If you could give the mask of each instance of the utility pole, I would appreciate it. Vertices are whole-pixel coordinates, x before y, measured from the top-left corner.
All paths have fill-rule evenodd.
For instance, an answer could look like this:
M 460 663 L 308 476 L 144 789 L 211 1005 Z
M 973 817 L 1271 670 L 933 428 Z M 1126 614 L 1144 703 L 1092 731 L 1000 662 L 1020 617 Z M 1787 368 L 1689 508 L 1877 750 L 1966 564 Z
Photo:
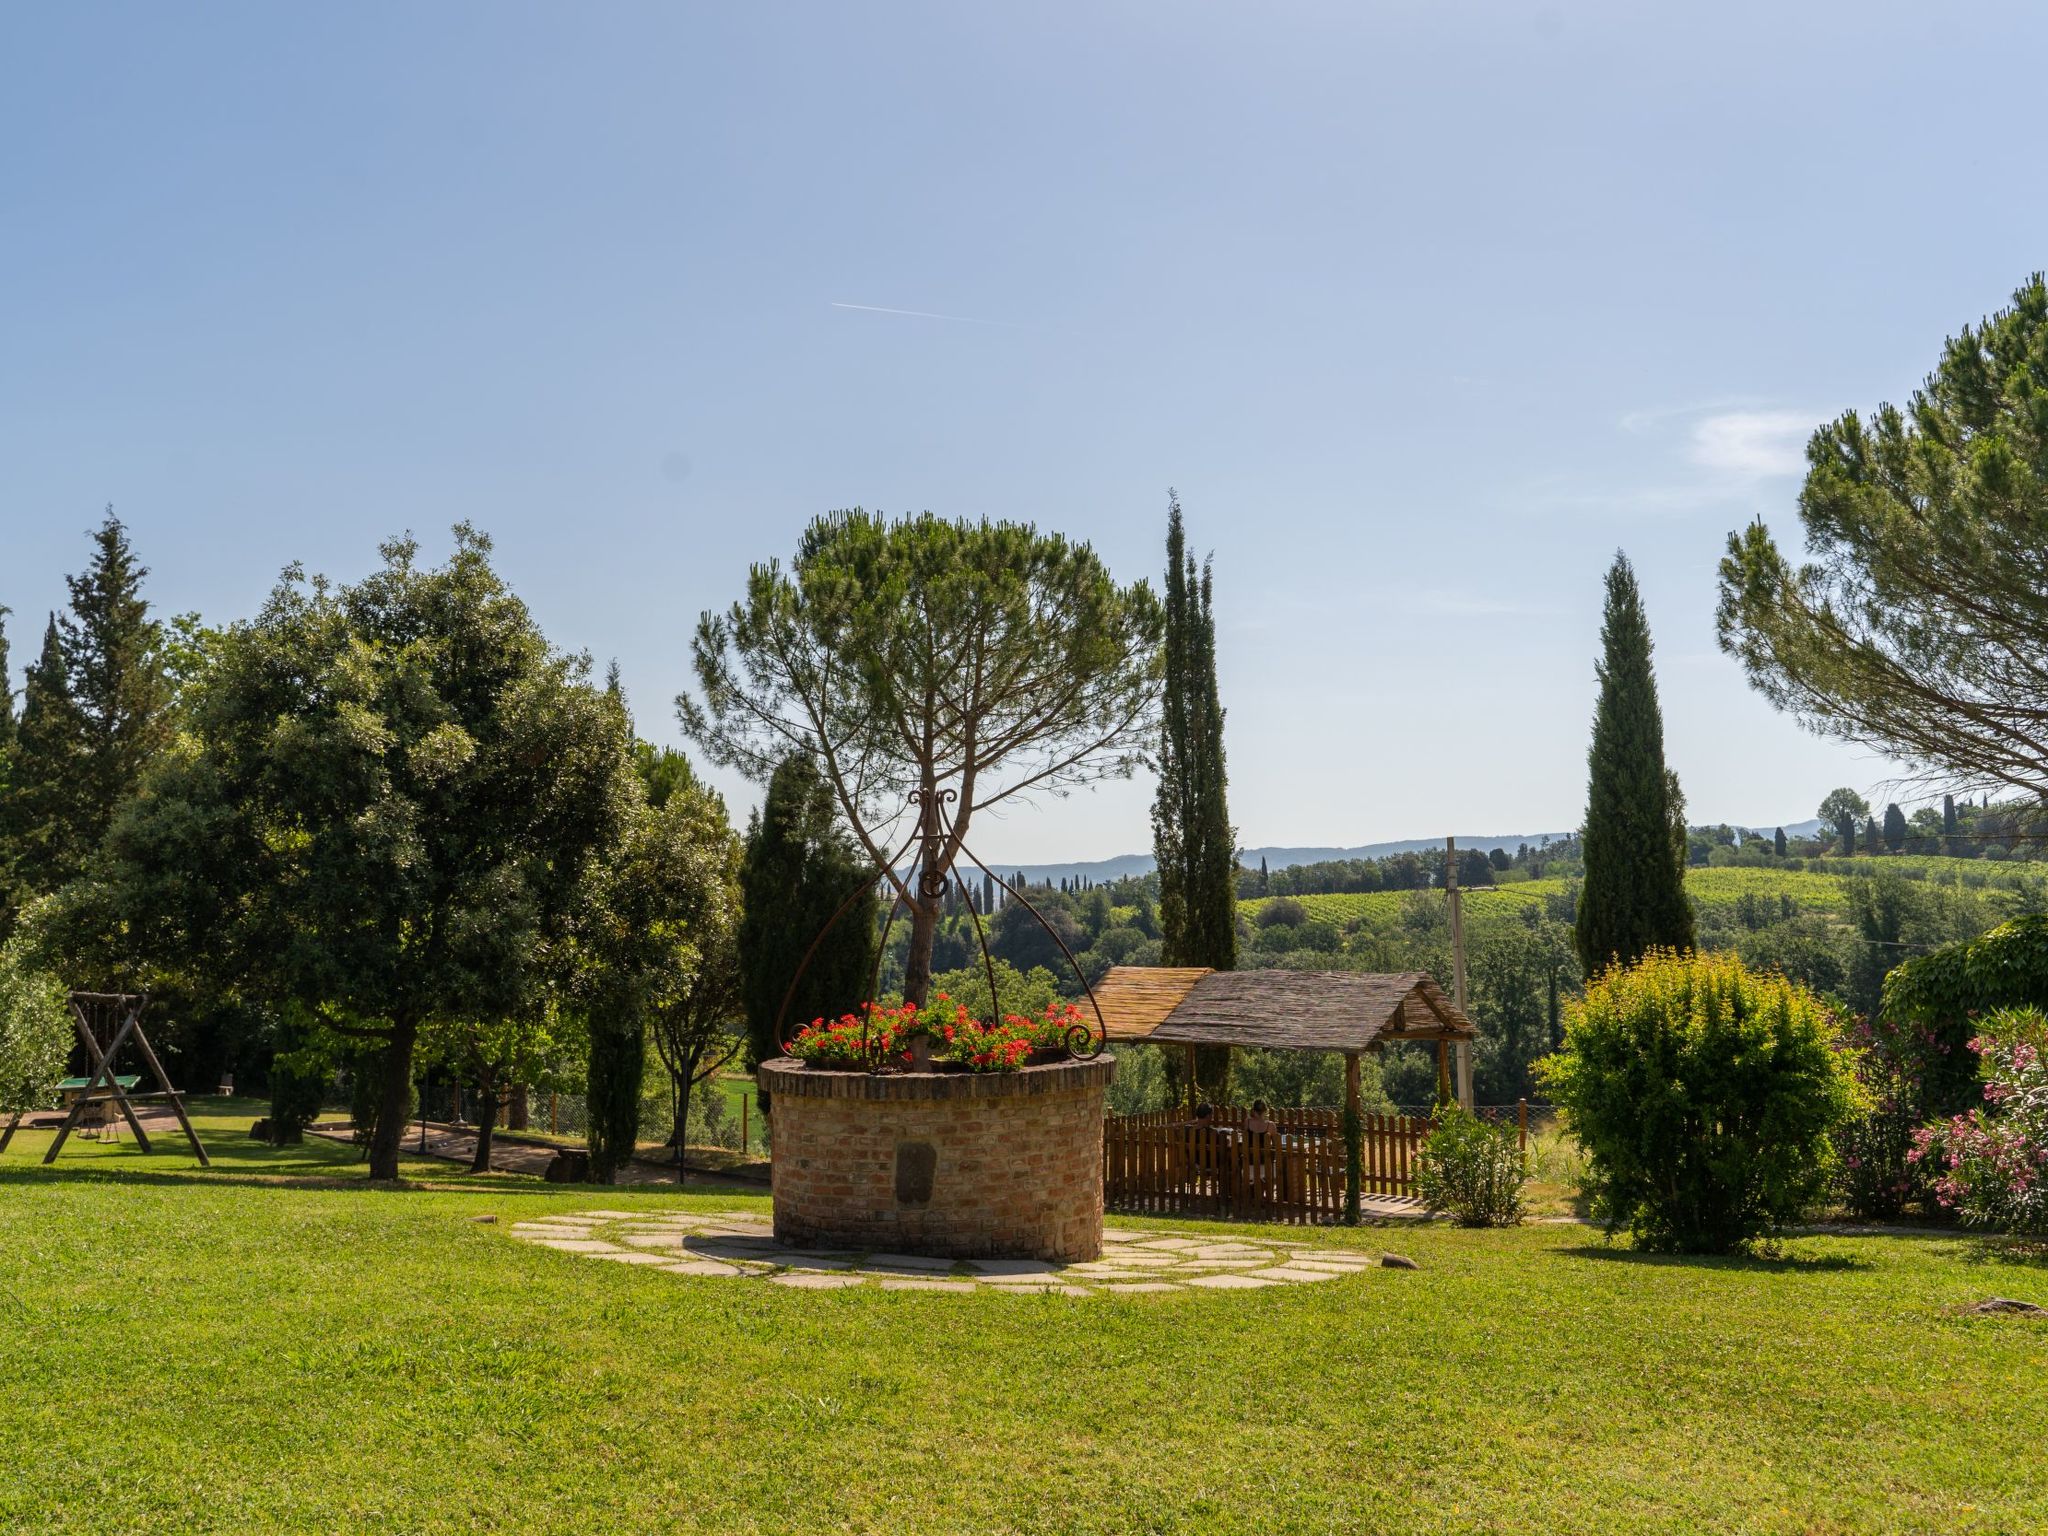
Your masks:
M 1460 1014 L 1466 1016 L 1467 1004 L 1466 962 L 1461 894 L 1457 881 L 1457 853 L 1454 835 L 1446 838 L 1445 878 L 1452 935 L 1454 970 L 1453 1000 Z M 1468 1042 L 1460 1041 L 1455 1046 L 1456 1094 L 1459 1104 L 1468 1110 L 1473 1109 L 1473 1093 L 1471 1047 Z

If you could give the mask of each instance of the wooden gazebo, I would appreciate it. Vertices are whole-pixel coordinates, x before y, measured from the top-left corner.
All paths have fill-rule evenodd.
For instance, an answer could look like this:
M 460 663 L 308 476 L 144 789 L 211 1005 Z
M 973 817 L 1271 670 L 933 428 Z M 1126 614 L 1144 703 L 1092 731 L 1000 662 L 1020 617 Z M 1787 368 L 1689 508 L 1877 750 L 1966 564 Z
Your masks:
M 1340 1128 L 1344 1142 L 1343 1209 L 1355 1221 L 1363 1182 L 1386 1194 L 1406 1191 L 1411 1153 L 1423 1133 L 1419 1121 L 1365 1127 L 1360 1098 L 1361 1055 L 1398 1042 L 1435 1043 L 1440 1097 L 1450 1098 L 1450 1046 L 1477 1039 L 1476 1027 L 1428 973 L 1268 970 L 1220 972 L 1202 968 L 1114 967 L 1094 990 L 1109 1042 L 1186 1047 L 1192 1111 L 1194 1049 L 1214 1045 L 1341 1053 L 1346 1057 L 1346 1104 Z M 1307 1219 L 1330 1202 L 1317 1198 L 1317 1171 L 1312 1158 L 1293 1176 L 1285 1166 L 1193 1169 L 1204 1198 L 1240 1209 L 1279 1190 L 1284 1217 Z M 1188 1147 L 1199 1163 L 1201 1145 L 1177 1134 L 1168 1117 L 1138 1117 L 1163 1123 L 1132 1129 L 1162 1132 L 1168 1181 L 1190 1177 Z M 1327 1111 L 1304 1111 L 1281 1117 L 1284 1132 L 1296 1118 L 1309 1142 L 1322 1127 L 1308 1124 L 1311 1117 L 1335 1118 Z M 1257 1151 L 1225 1143 L 1217 1158 L 1256 1161 Z

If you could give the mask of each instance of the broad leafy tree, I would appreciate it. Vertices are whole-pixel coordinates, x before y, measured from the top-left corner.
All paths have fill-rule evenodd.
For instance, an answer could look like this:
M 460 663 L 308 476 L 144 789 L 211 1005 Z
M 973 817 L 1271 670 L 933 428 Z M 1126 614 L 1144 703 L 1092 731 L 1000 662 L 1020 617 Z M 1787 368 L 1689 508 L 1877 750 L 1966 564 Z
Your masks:
M 1163 964 L 1230 970 L 1237 964 L 1236 841 L 1227 810 L 1224 719 L 1217 685 L 1212 571 L 1207 562 L 1199 567 L 1187 550 L 1181 509 L 1176 496 L 1169 501 L 1164 599 L 1163 695 L 1158 763 L 1159 782 L 1153 812 L 1154 850 L 1159 882 Z M 1230 1048 L 1206 1047 L 1196 1051 L 1195 1070 L 1200 1090 L 1216 1102 L 1228 1100 Z M 1168 1062 L 1170 1074 L 1181 1065 L 1177 1059 Z
M 588 1043 L 587 1098 L 592 1176 L 609 1183 L 635 1151 L 650 1034 L 664 1051 L 691 1034 L 737 1028 L 730 947 L 736 852 L 721 801 L 693 782 L 676 789 L 658 810 L 637 799 L 623 819 L 616 840 L 590 872 L 578 905 L 565 1005 L 582 1020 Z
M 686 949 L 692 963 L 687 981 L 654 1000 L 649 1012 L 650 1034 L 669 1082 L 678 1183 L 683 1182 L 692 1094 L 746 1048 L 738 935 L 741 913 L 739 839 L 733 834 L 722 799 L 707 789 L 693 785 L 678 790 L 656 814 L 670 824 L 669 836 L 687 852 L 688 877 L 672 887 L 686 897 L 670 911 L 679 949 Z
M 2038 273 L 2014 295 L 2012 306 L 1949 340 L 1936 367 L 1904 409 L 1882 404 L 1870 420 L 1852 411 L 1814 432 L 1799 507 L 1810 560 L 1795 567 L 1761 521 L 1731 536 L 1720 567 L 1719 632 L 1721 646 L 1743 663 L 1755 687 L 1815 730 L 1917 764 L 1928 777 L 1962 785 L 2005 785 L 2048 798 L 2048 432 L 2048 288 Z
M 857 509 L 823 516 L 808 528 L 788 569 L 775 562 L 753 568 L 745 596 L 726 613 L 704 615 L 692 649 L 702 697 L 678 699 L 683 725 L 717 761 L 764 780 L 793 749 L 815 759 L 855 837 L 912 916 L 903 993 L 921 1003 L 929 993 L 933 946 L 946 895 L 937 881 L 984 813 L 1033 791 L 1055 793 L 1134 770 L 1152 739 L 1158 710 L 1160 607 L 1147 585 L 1118 586 L 1091 547 L 1023 524 L 944 520 L 925 514 L 895 522 Z M 898 852 L 907 848 L 920 879 L 898 865 Z
M 872 977 L 878 904 L 873 893 L 878 878 L 842 829 L 833 792 L 807 753 L 791 753 L 774 768 L 761 806 L 749 824 L 739 877 L 743 898 L 736 938 L 750 1068 L 779 1054 L 775 1026 L 787 995 L 791 1022 L 797 1024 L 850 1011 L 864 999 Z M 836 912 L 841 914 L 828 933 L 825 928 Z M 808 950 L 810 963 L 797 975 Z
M 1652 643 L 1634 572 L 1625 555 L 1618 555 L 1607 576 L 1602 658 L 1598 665 L 1599 692 L 1589 758 L 1589 798 L 1583 835 L 1584 879 L 1576 913 L 1575 942 L 1581 965 L 1589 977 L 1613 963 L 1630 964 L 1651 948 L 1689 949 L 1694 942 L 1694 920 L 1683 886 L 1685 855 L 1682 802 L 1664 763 L 1662 720 L 1651 659 Z
M 410 538 L 383 545 L 384 568 L 343 588 L 290 569 L 257 618 L 222 634 L 190 702 L 177 744 L 160 755 L 146 792 L 117 823 L 107 851 L 104 884 L 135 951 L 188 966 L 218 986 L 306 1015 L 326 1037 L 372 1045 L 379 1053 L 371 1175 L 393 1178 L 419 1038 L 442 1022 L 517 1019 L 540 1006 L 570 944 L 587 871 L 617 841 L 640 801 L 622 708 L 589 680 L 587 661 L 555 652 L 490 566 L 488 539 L 464 524 L 446 565 L 423 569 Z
M 1830 792 L 1821 802 L 1817 811 L 1819 818 L 1831 824 L 1839 825 L 1845 817 L 1857 822 L 1868 816 L 1871 807 L 1864 798 L 1848 787 L 1838 787 Z

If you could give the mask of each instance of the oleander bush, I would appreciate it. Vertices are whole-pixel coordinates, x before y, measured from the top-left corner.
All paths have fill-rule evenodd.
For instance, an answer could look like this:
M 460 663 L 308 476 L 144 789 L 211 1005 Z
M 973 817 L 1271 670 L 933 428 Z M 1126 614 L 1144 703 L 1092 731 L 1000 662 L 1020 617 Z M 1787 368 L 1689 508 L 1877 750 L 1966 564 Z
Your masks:
M 1933 1175 L 1935 1198 L 1967 1225 L 1995 1228 L 2030 1237 L 2048 1237 L 2048 1015 L 2032 1007 L 2001 1010 L 1986 1019 L 1971 1046 L 1982 1059 L 1987 1077 L 1982 1091 L 1986 1106 L 1921 1129 L 1911 1156 Z
M 1633 966 L 1613 968 L 1595 978 L 1567 1014 L 1564 1049 L 1541 1064 L 1541 1073 L 1569 1126 L 1586 1150 L 1594 1209 L 1612 1231 L 1626 1228 L 1642 1249 L 1686 1252 L 1734 1252 L 1773 1234 L 1823 1197 L 1836 1168 L 1833 1135 L 1865 1106 L 1850 1050 L 1831 1011 L 1811 991 L 1774 973 L 1752 972 L 1732 955 L 1654 950 Z
M 1520 1224 L 1523 1213 L 1522 1187 L 1528 1175 L 1527 1159 L 1514 1126 L 1486 1122 L 1455 1104 L 1440 1108 L 1422 1145 L 1415 1171 L 1416 1193 L 1431 1210 L 1449 1215 L 1465 1227 L 1506 1227 Z

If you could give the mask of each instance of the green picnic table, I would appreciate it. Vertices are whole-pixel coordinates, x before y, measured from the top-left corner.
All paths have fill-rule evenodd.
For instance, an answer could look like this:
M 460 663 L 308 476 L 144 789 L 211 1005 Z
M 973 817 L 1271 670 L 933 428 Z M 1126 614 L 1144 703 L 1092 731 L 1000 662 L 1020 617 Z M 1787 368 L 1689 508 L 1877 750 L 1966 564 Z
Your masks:
M 57 1086 L 63 1102 L 67 1107 L 85 1092 L 91 1077 L 65 1077 Z M 126 1074 L 115 1077 L 114 1081 L 124 1093 L 136 1087 L 141 1080 L 139 1074 Z M 95 1097 L 111 1097 L 107 1090 L 103 1079 Z

